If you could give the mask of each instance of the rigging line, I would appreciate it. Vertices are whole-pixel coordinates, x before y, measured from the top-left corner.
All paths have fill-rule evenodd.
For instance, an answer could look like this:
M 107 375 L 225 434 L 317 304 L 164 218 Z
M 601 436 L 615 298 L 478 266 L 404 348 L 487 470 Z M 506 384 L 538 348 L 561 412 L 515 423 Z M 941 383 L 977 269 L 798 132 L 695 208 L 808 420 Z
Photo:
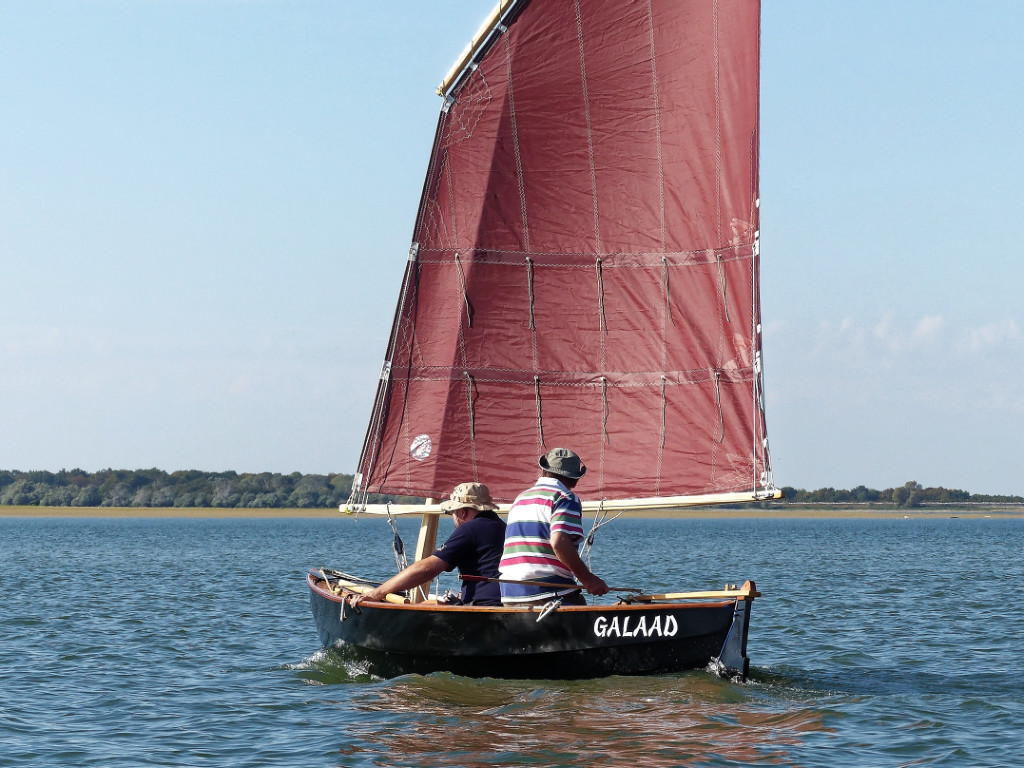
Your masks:
M 464 371 L 467 382 L 467 395 L 468 411 L 470 426 L 470 431 L 471 439 L 475 442 L 475 418 L 473 392 L 474 386 L 474 380 L 472 376 L 468 371 Z
M 393 541 L 393 546 L 398 572 L 400 572 L 408 566 L 407 558 L 405 552 L 404 544 L 399 533 L 390 511 L 390 504 L 386 504 L 385 508 L 389 525 L 391 528 L 394 536 Z
M 534 267 L 532 258 L 526 256 L 527 272 L 527 277 L 529 304 L 529 329 L 532 331 L 536 329 L 535 318 L 534 272 Z
M 724 263 L 721 252 L 715 254 L 718 267 L 719 282 L 721 291 L 722 304 L 726 321 L 730 322 L 727 294 L 727 277 Z
M 594 520 L 592 527 L 586 538 L 582 549 L 581 556 L 586 557 L 588 566 L 590 565 L 590 554 L 593 548 L 597 532 L 600 528 L 616 519 L 622 515 L 623 511 L 621 508 L 614 516 L 608 518 L 608 512 L 604 507 L 604 500 L 599 501 L 599 508 Z
M 364 440 L 358 465 L 366 480 L 366 487 L 362 491 L 361 504 L 365 505 L 369 495 L 369 484 L 375 470 L 383 444 L 382 435 L 393 389 L 392 370 L 393 363 L 399 353 L 399 348 L 402 343 L 402 318 L 408 306 L 414 318 L 420 277 L 419 242 L 413 240 L 409 250 L 398 303 L 395 310 L 392 329 L 374 403 L 374 407 Z M 413 353 L 412 340 L 408 344 L 410 363 Z M 407 397 L 407 386 L 403 398 L 403 413 Z M 385 475 L 390 468 L 389 462 Z
M 724 423 L 724 415 L 722 405 L 720 386 L 720 371 L 716 370 L 714 372 L 715 391 L 719 418 L 719 435 L 716 442 L 720 444 L 724 441 L 724 434 L 725 430 Z
M 607 332 L 607 327 L 605 315 L 604 289 L 603 282 L 603 277 L 602 260 L 599 256 L 596 261 L 596 271 L 599 311 L 599 327 L 602 332 Z
M 467 326 L 472 328 L 472 308 L 469 300 L 465 276 L 460 257 L 456 252 L 454 259 L 457 270 L 466 314 Z
M 537 419 L 537 424 L 539 443 L 542 448 L 545 444 L 543 431 L 540 383 L 540 377 L 535 375 L 534 379 L 535 387 L 535 395 Z

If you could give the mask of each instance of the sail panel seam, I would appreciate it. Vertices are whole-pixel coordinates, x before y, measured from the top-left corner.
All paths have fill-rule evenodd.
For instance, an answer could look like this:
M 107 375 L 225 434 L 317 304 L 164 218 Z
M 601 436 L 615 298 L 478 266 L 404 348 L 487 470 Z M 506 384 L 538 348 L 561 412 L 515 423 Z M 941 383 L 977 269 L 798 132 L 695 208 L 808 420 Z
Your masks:
M 602 393 L 602 443 L 608 443 L 608 435 L 607 426 L 609 413 L 608 402 L 608 390 L 607 377 L 603 376 L 600 378 Z
M 533 262 L 531 258 L 526 257 L 527 273 L 528 302 L 529 312 L 529 328 L 532 332 L 536 329 L 535 314 L 535 299 L 533 279 L 534 279 L 533 270 Z M 534 338 L 534 348 L 535 368 L 536 366 L 536 344 Z
M 508 90 L 507 101 L 508 101 L 518 188 L 522 221 L 524 249 L 530 251 L 530 236 L 527 209 L 527 204 L 518 129 L 517 115 L 515 105 L 511 48 L 509 39 L 506 35 L 503 39 L 506 55 L 507 85 Z
M 470 445 L 472 468 L 472 476 L 475 480 L 479 480 L 479 465 L 477 451 L 475 424 L 475 413 L 474 396 L 475 382 L 473 377 L 469 371 L 465 371 L 466 382 L 467 386 L 467 409 L 470 431 Z
M 715 123 L 716 171 L 715 175 L 716 191 L 716 216 L 717 238 L 720 243 L 723 238 L 724 223 L 722 219 L 722 139 L 721 135 L 722 127 L 720 69 L 719 4 L 718 0 L 713 0 L 713 57 L 715 100 Z
M 525 258 L 558 258 L 579 259 L 579 262 L 552 262 L 536 264 L 541 267 L 592 268 L 592 259 L 599 258 L 607 262 L 604 266 L 611 269 L 645 269 L 661 267 L 666 259 L 671 267 L 698 267 L 719 262 L 750 261 L 753 257 L 751 243 L 714 248 L 700 249 L 691 251 L 657 252 L 643 251 L 596 254 L 592 252 L 546 252 L 488 248 L 472 249 L 483 255 L 491 255 L 497 257 L 487 262 L 494 265 L 514 266 L 523 264 L 518 259 Z M 421 264 L 443 264 L 449 260 L 447 253 L 458 249 L 453 246 L 444 248 L 421 248 L 418 260 Z M 501 260 L 503 256 L 515 257 L 517 261 L 509 262 Z M 628 263 L 630 259 L 646 259 L 645 263 Z
M 720 444 L 724 442 L 725 434 L 725 430 L 724 415 L 722 403 L 720 383 L 721 372 L 716 370 L 714 374 L 715 394 L 719 420 L 719 434 L 715 442 Z
M 587 77 L 581 5 L 580 0 L 575 0 L 574 4 L 576 20 L 581 84 L 581 91 L 584 107 L 587 135 L 587 144 L 592 193 L 594 236 L 598 252 L 602 251 L 602 241 L 600 228 L 599 205 L 593 131 Z
M 664 451 L 666 443 L 667 423 L 667 397 L 666 376 L 662 375 L 660 383 L 661 397 L 661 432 L 657 457 L 657 461 L 655 479 L 655 495 L 660 495 L 663 466 Z
M 665 181 L 660 104 L 660 93 L 658 77 L 654 17 L 652 0 L 648 0 L 648 21 L 650 29 L 650 44 L 652 89 L 655 123 L 655 138 L 658 161 L 659 189 L 660 230 L 661 250 L 665 250 L 667 242 L 667 223 L 665 199 Z
M 473 391 L 474 387 L 474 378 L 468 371 L 464 371 L 467 387 L 467 407 L 470 429 L 470 435 L 474 451 L 474 466 L 475 464 L 475 442 L 476 438 L 475 427 L 475 417 Z
M 542 409 L 541 400 L 540 377 L 534 375 L 535 395 L 537 422 L 538 438 L 540 447 L 543 448 L 545 444 L 543 430 Z
M 725 372 L 706 369 L 693 369 L 689 371 L 674 371 L 667 374 L 647 373 L 651 378 L 635 381 L 636 374 L 632 372 L 611 372 L 621 379 L 608 383 L 612 388 L 654 388 L 660 386 L 661 375 L 672 386 L 699 385 L 723 380 L 731 384 L 741 384 L 751 382 L 757 375 L 752 368 L 734 369 L 728 376 Z M 601 374 L 591 372 L 579 373 L 546 370 L 539 373 L 546 374 L 544 385 L 550 387 L 595 387 L 600 385 Z M 411 369 L 407 366 L 393 366 L 392 375 L 418 370 L 418 374 L 405 377 L 407 381 L 430 382 L 452 381 L 463 377 L 462 367 L 450 367 L 430 369 Z M 513 378 L 481 375 L 479 368 L 473 375 L 474 382 L 521 384 L 529 384 L 530 380 L 523 378 Z M 427 375 L 431 370 L 436 371 L 436 375 Z M 560 375 L 565 380 L 557 380 Z M 515 369 L 503 369 L 510 372 Z M 532 377 L 538 378 L 539 374 Z

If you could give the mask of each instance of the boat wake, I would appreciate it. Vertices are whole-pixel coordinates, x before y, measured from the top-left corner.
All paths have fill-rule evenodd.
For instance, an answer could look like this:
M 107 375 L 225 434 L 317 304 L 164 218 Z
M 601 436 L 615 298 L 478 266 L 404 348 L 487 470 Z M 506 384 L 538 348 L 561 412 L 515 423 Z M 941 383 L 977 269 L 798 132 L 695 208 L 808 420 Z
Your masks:
M 299 678 L 311 685 L 327 685 L 347 683 L 363 683 L 380 681 L 382 678 L 369 673 L 364 662 L 350 658 L 340 651 L 322 648 L 308 658 L 296 664 L 287 665 L 288 668 L 296 671 Z

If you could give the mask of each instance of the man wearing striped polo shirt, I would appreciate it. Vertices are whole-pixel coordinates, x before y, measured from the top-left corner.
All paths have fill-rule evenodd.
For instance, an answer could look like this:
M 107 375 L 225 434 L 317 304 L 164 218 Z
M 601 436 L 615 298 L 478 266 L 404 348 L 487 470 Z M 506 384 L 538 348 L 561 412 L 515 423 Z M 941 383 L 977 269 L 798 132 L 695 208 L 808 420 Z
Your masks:
M 576 452 L 565 448 L 555 448 L 539 458 L 542 475 L 532 487 L 518 496 L 509 512 L 502 558 L 500 564 L 502 602 L 506 605 L 528 605 L 560 598 L 565 605 L 586 605 L 580 586 L 598 597 L 609 591 L 605 582 L 591 572 L 578 553 L 578 547 L 584 536 L 581 502 L 572 490 L 587 471 Z

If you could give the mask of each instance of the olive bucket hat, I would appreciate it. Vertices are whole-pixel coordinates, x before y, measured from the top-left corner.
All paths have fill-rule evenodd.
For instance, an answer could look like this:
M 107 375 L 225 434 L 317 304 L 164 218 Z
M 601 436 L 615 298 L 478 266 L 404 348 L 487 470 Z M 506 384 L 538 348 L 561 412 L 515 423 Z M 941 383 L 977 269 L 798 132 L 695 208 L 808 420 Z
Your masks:
M 450 499 L 443 501 L 440 506 L 445 513 L 450 513 L 458 509 L 469 507 L 482 511 L 490 511 L 497 510 L 498 506 L 493 503 L 489 489 L 483 483 L 463 483 L 455 487 L 451 494 Z
M 539 458 L 538 465 L 544 470 L 560 476 L 572 479 L 580 479 L 585 475 L 587 468 L 575 452 L 566 448 L 555 448 Z

